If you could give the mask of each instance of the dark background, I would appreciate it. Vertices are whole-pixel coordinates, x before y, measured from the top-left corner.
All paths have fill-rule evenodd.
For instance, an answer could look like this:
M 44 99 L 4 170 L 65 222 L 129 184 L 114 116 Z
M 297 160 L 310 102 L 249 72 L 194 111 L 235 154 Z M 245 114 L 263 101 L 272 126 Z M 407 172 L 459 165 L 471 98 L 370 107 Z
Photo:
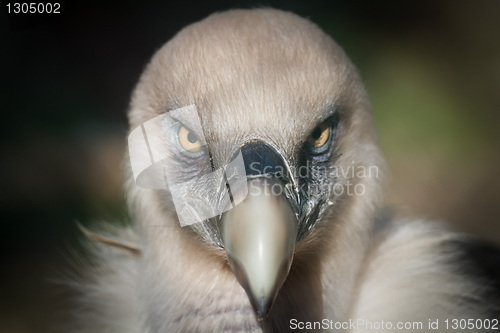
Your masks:
M 340 44 L 358 67 L 371 97 L 381 146 L 387 158 L 391 174 L 388 190 L 388 201 L 409 214 L 448 221 L 458 228 L 500 245 L 500 127 L 500 0 L 466 1 L 304 1 L 283 1 L 165 1 L 119 2 L 62 1 L 61 15 L 7 14 L 6 1 L 1 3 L 0 20 L 0 177 L 0 332 L 16 333 L 35 332 L 55 332 L 71 302 L 72 293 L 55 281 L 74 272 L 68 263 L 79 250 L 76 220 L 86 225 L 126 219 L 122 187 L 121 165 L 127 127 L 125 114 L 130 94 L 142 70 L 154 52 L 181 28 L 218 10 L 267 6 L 289 10 L 313 20 Z

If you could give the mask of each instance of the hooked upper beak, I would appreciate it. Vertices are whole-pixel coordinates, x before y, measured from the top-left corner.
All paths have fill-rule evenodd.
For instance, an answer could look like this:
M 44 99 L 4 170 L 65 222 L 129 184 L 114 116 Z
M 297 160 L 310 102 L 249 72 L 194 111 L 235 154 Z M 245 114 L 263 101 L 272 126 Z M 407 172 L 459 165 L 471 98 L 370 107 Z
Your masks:
M 297 225 L 296 206 L 282 180 L 274 174 L 267 174 L 261 175 L 251 174 L 247 173 L 248 196 L 241 203 L 223 214 L 221 222 L 221 234 L 229 264 L 237 279 L 246 292 L 259 320 L 265 318 L 269 313 L 280 289 L 287 277 L 292 261 L 297 234 Z M 244 144 L 241 150 L 246 164 L 250 161 L 255 161 L 255 157 L 266 159 L 261 167 L 269 166 L 269 161 L 275 160 L 280 161 L 281 157 L 275 156 L 269 160 L 268 153 L 277 154 L 274 149 L 263 143 L 250 144 L 251 149 L 249 154 Z

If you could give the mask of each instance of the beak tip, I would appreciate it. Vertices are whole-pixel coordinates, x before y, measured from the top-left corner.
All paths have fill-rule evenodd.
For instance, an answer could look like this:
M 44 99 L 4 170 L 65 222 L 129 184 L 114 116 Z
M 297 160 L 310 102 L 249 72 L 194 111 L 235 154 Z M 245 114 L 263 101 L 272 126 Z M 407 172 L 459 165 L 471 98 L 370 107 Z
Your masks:
M 251 185 L 260 190 L 249 194 L 246 200 L 227 212 L 222 216 L 222 237 L 227 256 L 228 262 L 236 278 L 247 294 L 258 320 L 261 321 L 268 316 L 279 291 L 286 279 L 291 265 L 297 232 L 297 219 L 292 208 L 285 195 L 277 195 L 270 191 L 271 184 L 280 184 L 275 179 L 254 179 Z
M 263 320 L 269 315 L 271 307 L 273 302 L 263 297 L 258 300 L 259 301 L 253 302 L 252 301 L 257 317 L 258 321 L 262 321 Z

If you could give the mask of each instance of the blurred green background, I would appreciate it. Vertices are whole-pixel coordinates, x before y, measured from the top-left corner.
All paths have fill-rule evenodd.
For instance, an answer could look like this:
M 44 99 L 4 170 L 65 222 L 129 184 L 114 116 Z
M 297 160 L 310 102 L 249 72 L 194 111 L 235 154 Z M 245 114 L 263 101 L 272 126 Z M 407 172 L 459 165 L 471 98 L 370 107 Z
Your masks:
M 101 220 L 125 220 L 127 215 L 123 200 L 121 165 L 127 127 L 125 113 L 131 91 L 142 70 L 154 52 L 181 28 L 218 10 L 267 6 L 289 10 L 311 19 L 331 35 L 345 50 L 359 69 L 371 98 L 382 149 L 387 159 L 391 174 L 387 191 L 388 202 L 409 214 L 448 221 L 458 228 L 500 245 L 500 127 L 500 1 L 395 1 L 223 1 L 199 2 L 174 0 L 170 1 L 114 2 L 62 1 L 61 15 L 8 14 L 4 1 L 0 10 L 0 86 L 2 125 L 0 151 L 0 333 L 62 332 L 59 325 L 71 303 L 72 292 L 53 282 L 73 272 L 68 263 L 78 248 L 79 233 L 74 221 L 89 225 Z

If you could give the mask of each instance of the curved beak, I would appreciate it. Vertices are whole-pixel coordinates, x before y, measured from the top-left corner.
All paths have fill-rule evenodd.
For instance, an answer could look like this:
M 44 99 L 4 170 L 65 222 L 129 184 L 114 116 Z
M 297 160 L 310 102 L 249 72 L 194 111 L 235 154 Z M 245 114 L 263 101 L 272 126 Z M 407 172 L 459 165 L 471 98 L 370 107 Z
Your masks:
M 265 177 L 250 178 L 248 182 L 248 194 L 245 200 L 222 216 L 221 233 L 230 266 L 240 284 L 243 286 L 260 321 L 268 315 L 279 291 L 286 279 L 291 265 L 297 233 L 297 218 L 292 205 L 286 194 L 285 185 L 277 178 L 269 175 Z

